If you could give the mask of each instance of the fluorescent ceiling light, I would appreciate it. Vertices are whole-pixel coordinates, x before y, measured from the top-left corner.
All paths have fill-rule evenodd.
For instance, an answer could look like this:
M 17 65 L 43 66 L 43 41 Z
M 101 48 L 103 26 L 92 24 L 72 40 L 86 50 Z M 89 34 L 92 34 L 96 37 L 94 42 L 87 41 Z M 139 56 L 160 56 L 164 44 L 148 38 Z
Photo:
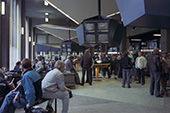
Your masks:
M 79 25 L 79 22 L 78 22 L 70 16 L 60 9 L 49 1 L 47 0 L 46 1 L 46 2 L 56 9 L 68 18 L 74 22 L 78 25 Z
M 153 34 L 153 36 L 157 36 L 160 37 L 162 35 L 160 34 Z
M 63 41 L 64 41 L 64 39 L 54 34 L 43 29 L 39 27 L 37 27 L 38 29 L 47 33 Z
M 48 13 L 45 13 L 46 16 L 48 16 Z
M 47 6 L 48 6 L 48 2 L 45 0 L 44 1 L 44 5 Z
M 141 41 L 141 39 L 131 39 L 131 41 Z
M 47 18 L 45 18 L 45 22 L 48 22 L 50 20 Z
M 1 3 L 1 14 L 4 15 L 5 15 L 5 2 L 3 0 Z
M 76 31 L 76 29 L 67 27 L 59 26 L 55 26 L 57 25 L 49 26 L 45 25 L 41 24 L 43 25 L 36 25 L 37 27 L 46 28 L 54 29 L 63 30 L 67 30 Z
M 116 15 L 121 13 L 120 12 L 116 12 L 108 15 L 106 16 L 109 17 Z

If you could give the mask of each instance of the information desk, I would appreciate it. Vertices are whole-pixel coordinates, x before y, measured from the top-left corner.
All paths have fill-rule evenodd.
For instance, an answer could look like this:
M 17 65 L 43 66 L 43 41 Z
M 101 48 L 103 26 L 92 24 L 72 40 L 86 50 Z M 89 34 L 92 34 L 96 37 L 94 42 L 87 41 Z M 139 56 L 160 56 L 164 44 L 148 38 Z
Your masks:
M 94 64 L 95 72 L 95 78 L 97 79 L 99 75 L 99 68 L 105 68 L 109 66 L 111 64 L 109 63 L 101 63 L 99 64 Z
M 80 61 L 78 60 L 77 60 L 72 63 L 76 65 L 75 66 L 76 71 L 78 71 L 78 66 L 80 65 Z

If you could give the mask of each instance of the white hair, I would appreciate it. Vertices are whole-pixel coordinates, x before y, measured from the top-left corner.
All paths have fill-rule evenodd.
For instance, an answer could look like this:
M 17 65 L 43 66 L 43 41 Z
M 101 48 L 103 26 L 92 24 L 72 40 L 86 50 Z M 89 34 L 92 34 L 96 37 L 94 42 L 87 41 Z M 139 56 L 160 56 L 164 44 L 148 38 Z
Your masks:
M 57 62 L 56 60 L 55 66 L 58 70 L 59 69 L 66 64 L 62 61 L 60 60 L 58 60 Z

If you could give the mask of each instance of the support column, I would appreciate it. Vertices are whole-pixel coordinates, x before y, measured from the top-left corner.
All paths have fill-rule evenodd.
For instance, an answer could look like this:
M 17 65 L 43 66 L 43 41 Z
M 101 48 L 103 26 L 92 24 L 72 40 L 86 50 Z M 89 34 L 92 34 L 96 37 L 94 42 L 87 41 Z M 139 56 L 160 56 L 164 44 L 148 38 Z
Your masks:
M 32 53 L 33 55 L 33 59 L 35 59 L 35 50 L 36 38 L 36 28 L 33 28 L 33 47 L 32 45 L 33 49 Z
M 9 19 L 10 9 L 9 11 L 10 7 L 10 0 L 5 0 L 5 1 L 3 0 L 5 3 L 5 15 L 1 15 L 1 11 L 0 14 L 0 67 L 4 66 L 9 68 Z M 0 5 L 1 7 L 1 2 L 2 0 L 0 0 Z
M 128 48 L 129 50 L 129 40 L 126 36 L 126 30 L 125 28 L 124 34 L 122 38 L 122 40 L 120 46 L 120 52 L 123 52 L 127 50 Z
M 21 33 L 22 31 L 21 36 L 21 60 L 25 58 L 26 57 L 25 54 L 26 51 L 25 50 L 26 46 L 25 48 L 26 43 L 24 42 L 26 42 L 25 35 L 25 28 L 26 30 L 25 25 L 25 0 L 21 0 L 21 28 L 22 26 L 21 31 L 22 29 Z
M 161 29 L 161 40 L 160 38 L 161 42 L 161 51 L 165 51 L 170 52 L 170 30 L 165 29 Z
M 31 41 L 29 43 L 29 59 L 32 59 L 32 38 L 33 40 L 32 33 L 32 23 L 30 18 L 29 20 L 29 39 L 31 36 Z
M 107 45 L 105 44 L 100 44 L 100 51 L 105 54 L 107 53 Z

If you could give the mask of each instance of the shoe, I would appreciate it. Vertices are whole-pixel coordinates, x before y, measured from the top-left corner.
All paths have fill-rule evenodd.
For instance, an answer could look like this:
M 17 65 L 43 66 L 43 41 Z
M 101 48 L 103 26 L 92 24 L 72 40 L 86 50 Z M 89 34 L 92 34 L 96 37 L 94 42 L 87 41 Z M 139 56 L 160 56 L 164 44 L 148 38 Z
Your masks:
M 122 86 L 122 88 L 125 88 L 125 86 Z
M 155 97 L 162 98 L 164 97 L 160 95 L 159 95 Z
M 149 95 L 153 96 L 155 94 L 152 93 Z
M 117 79 L 117 77 L 114 77 L 114 79 Z
M 164 94 L 166 95 L 164 96 L 169 97 L 169 94 L 167 93 Z
M 52 107 L 53 106 L 47 105 L 46 108 L 47 111 L 48 109 L 48 113 L 52 113 L 54 111 Z
M 163 95 L 164 95 L 164 92 L 162 90 L 160 94 Z
M 136 84 L 141 84 L 141 82 L 136 82 Z
M 140 84 L 142 85 L 146 84 L 144 83 Z
M 92 83 L 89 83 L 89 85 L 92 85 Z
M 80 83 L 81 86 L 84 86 L 84 84 Z
M 128 86 L 128 88 L 131 88 L 131 86 Z

